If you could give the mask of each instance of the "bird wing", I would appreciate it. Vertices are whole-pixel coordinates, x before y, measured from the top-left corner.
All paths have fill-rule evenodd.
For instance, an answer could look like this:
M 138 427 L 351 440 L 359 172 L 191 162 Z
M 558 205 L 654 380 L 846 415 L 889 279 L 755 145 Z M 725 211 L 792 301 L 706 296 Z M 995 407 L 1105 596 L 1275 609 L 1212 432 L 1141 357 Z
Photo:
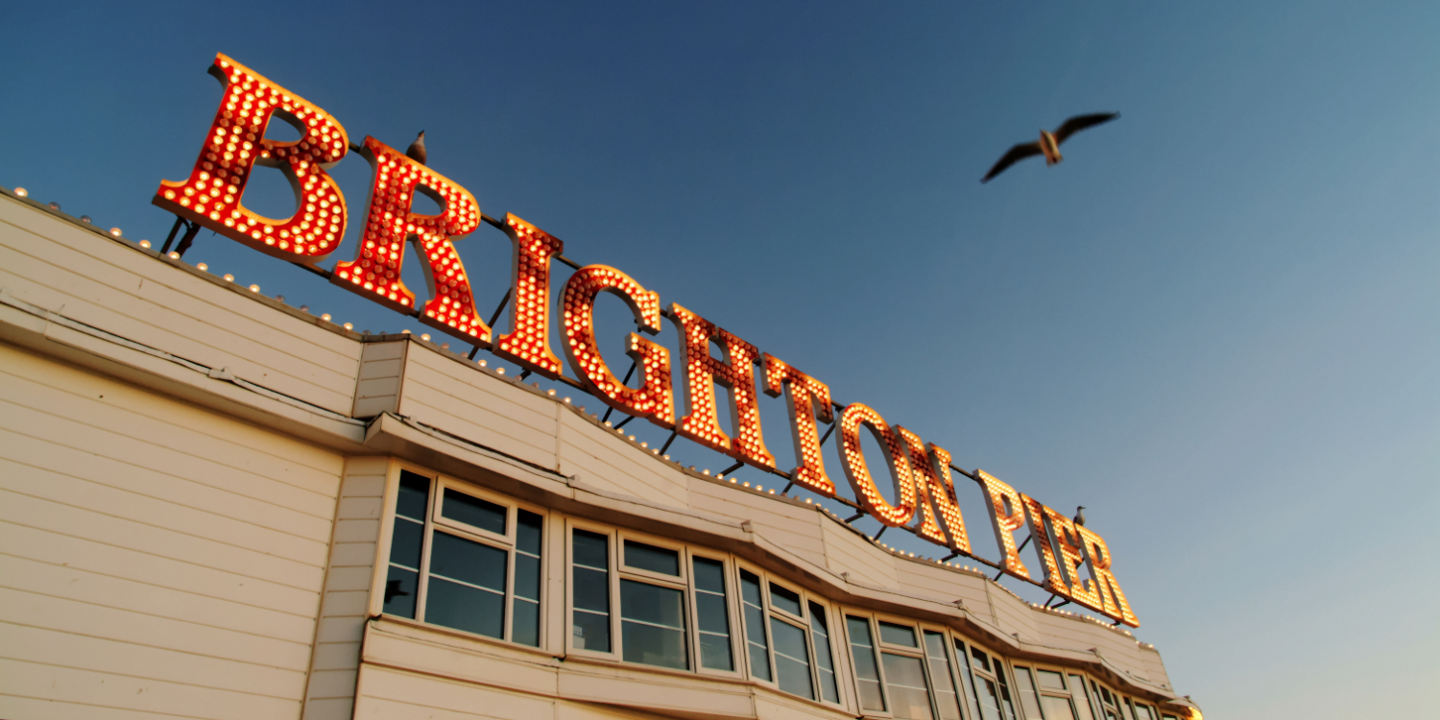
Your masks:
M 996 163 L 982 179 L 982 183 L 987 182 L 1018 161 L 1032 156 L 1042 154 L 1039 144 L 1035 143 L 1022 143 L 1014 146 Z
M 1053 133 L 1057 144 L 1062 143 L 1070 136 L 1082 130 L 1108 122 L 1119 117 L 1119 113 L 1097 113 L 1071 117 L 1063 122 L 1059 128 Z

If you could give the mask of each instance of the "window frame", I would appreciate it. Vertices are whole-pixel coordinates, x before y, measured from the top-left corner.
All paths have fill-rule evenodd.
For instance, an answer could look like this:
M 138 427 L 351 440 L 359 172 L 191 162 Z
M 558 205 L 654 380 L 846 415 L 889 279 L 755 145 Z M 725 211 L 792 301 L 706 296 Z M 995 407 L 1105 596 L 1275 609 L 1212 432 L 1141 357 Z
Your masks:
M 1078 720 L 1086 720 L 1080 713 L 1083 706 L 1086 715 L 1094 719 L 1094 710 L 1089 701 L 1089 692 L 1082 698 L 1076 698 L 1074 689 L 1070 681 L 1072 676 L 1080 679 L 1082 686 L 1086 680 L 1086 674 L 1075 669 L 1046 663 L 1025 661 L 1010 663 L 1017 680 L 1021 669 L 1028 670 L 1042 717 L 1046 720 L 1055 720 L 1045 713 L 1045 697 L 1069 699 L 1072 716 Z M 1064 686 L 1063 690 L 1045 687 L 1040 681 L 1038 674 L 1042 671 L 1058 674 Z
M 414 624 L 487 642 L 500 642 L 510 647 L 544 652 L 548 641 L 545 617 L 548 595 L 549 566 L 546 558 L 548 538 L 552 527 L 552 513 L 548 508 L 509 497 L 449 475 L 392 458 L 386 473 L 379 535 L 377 539 L 370 597 L 370 616 Z M 502 636 L 498 638 L 455 627 L 430 622 L 425 619 L 431 573 L 430 568 L 434 534 L 437 530 L 505 552 L 505 590 L 503 596 Z M 384 612 L 384 595 L 390 567 L 390 555 L 397 517 L 400 482 L 404 471 L 428 479 L 429 486 L 421 539 L 421 552 L 416 582 L 415 618 Z M 533 646 L 514 641 L 515 564 L 517 551 L 518 516 L 521 509 L 539 516 L 541 520 L 537 644 Z M 446 488 L 502 506 L 506 513 L 506 533 L 501 535 L 449 518 L 442 518 L 441 513 L 444 492 Z
M 969 720 L 972 715 L 970 703 L 965 698 L 966 684 L 955 675 L 958 671 L 953 643 L 957 636 L 947 627 L 888 613 L 853 607 L 843 607 L 839 609 L 843 621 L 849 617 L 865 618 L 869 625 L 884 709 L 879 711 L 860 708 L 859 712 L 865 717 L 898 718 L 890 690 L 890 680 L 885 669 L 884 654 L 888 652 L 917 659 L 921 665 L 921 671 L 932 719 L 940 720 L 941 716 L 929 667 L 930 658 L 925 640 L 925 631 L 941 633 L 944 638 L 946 657 L 949 665 L 950 679 L 956 692 L 962 718 Z M 890 643 L 884 640 L 880 630 L 881 622 L 908 627 L 912 630 L 916 643 L 914 647 Z M 852 670 L 850 674 L 852 690 L 859 698 L 859 675 Z M 847 622 L 844 627 L 846 650 L 850 650 L 852 643 Z
M 1000 720 L 1017 720 L 1016 710 L 1017 702 L 1010 687 L 1016 685 L 1009 673 L 1008 663 L 1005 657 L 986 646 L 967 639 L 965 641 L 967 653 L 965 659 L 967 672 L 971 673 L 975 703 L 980 703 L 980 685 L 974 678 L 995 682 L 1001 692 L 996 696 Z M 986 670 L 976 666 L 973 651 L 978 650 L 986 655 L 990 669 Z M 983 710 L 976 706 L 976 710 L 983 719 Z
M 744 656 L 745 678 L 750 681 L 774 690 L 788 697 L 834 709 L 849 711 L 841 673 L 848 674 L 848 664 L 843 665 L 839 657 L 842 649 L 837 647 L 836 611 L 838 606 L 827 598 L 810 592 L 800 585 L 744 560 L 735 557 L 732 570 L 737 591 L 735 610 L 741 615 L 738 630 L 738 644 Z M 813 697 L 808 698 L 783 690 L 779 684 L 779 668 L 776 656 L 776 644 L 770 624 L 772 618 L 801 630 L 804 636 Z M 755 675 L 750 665 L 747 629 L 743 621 L 743 597 L 739 596 L 741 571 L 755 575 L 760 582 L 762 613 L 765 619 L 766 651 L 773 679 L 766 680 Z M 830 647 L 831 665 L 836 675 L 836 702 L 825 699 L 820 668 L 818 664 L 819 652 L 814 639 L 810 606 L 813 602 L 826 613 L 825 624 Z M 771 591 L 772 584 L 797 594 L 802 615 L 798 616 L 774 604 Z

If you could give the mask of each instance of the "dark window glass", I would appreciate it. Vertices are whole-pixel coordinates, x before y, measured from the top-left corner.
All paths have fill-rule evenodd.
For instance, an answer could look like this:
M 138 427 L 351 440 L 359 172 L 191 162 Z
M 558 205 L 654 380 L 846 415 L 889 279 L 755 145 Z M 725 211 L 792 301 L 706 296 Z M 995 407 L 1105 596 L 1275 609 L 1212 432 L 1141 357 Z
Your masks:
M 761 589 L 759 577 L 747 571 L 741 571 L 742 605 L 747 648 L 751 672 L 755 677 L 768 681 L 772 679 L 766 631 L 765 615 L 761 602 Z
M 423 522 L 426 516 L 429 496 L 430 479 L 411 472 L 402 470 L 399 485 L 396 510 L 397 515 L 409 518 Z
M 909 647 L 918 647 L 913 627 L 899 625 L 881 621 L 879 625 L 881 638 L 884 643 Z
M 705 558 L 694 558 L 693 565 L 695 584 L 695 597 L 700 646 L 700 662 L 703 667 L 728 671 L 734 669 L 729 630 L 729 622 L 722 562 Z
M 868 710 L 885 711 L 885 705 L 880 686 L 878 667 L 868 620 L 848 615 L 846 619 L 862 709 Z
M 611 652 L 610 633 L 608 563 L 608 536 L 578 529 L 572 533 L 572 555 L 574 564 L 572 570 L 572 643 L 575 648 L 603 652 Z
M 507 555 L 505 551 L 445 533 L 435 532 L 433 538 L 429 568 L 432 578 L 437 576 L 486 589 L 504 595 L 505 589 Z
M 773 616 L 770 620 L 771 636 L 774 644 L 778 686 L 783 691 L 813 700 L 814 694 L 805 630 Z
M 682 591 L 629 580 L 621 580 L 621 608 L 623 659 L 627 661 L 672 668 L 684 669 L 688 667 L 686 649 Z
M 811 625 L 811 630 L 820 682 L 823 698 L 830 702 L 839 703 L 837 682 L 834 667 L 829 631 L 824 608 L 817 603 L 811 602 L 809 606 Z
M 624 544 L 624 564 L 630 567 L 678 577 L 680 573 L 679 556 L 678 551 L 627 540 Z
M 1001 707 L 1006 720 L 1014 720 L 1015 716 L 1014 706 L 1011 693 L 1005 673 L 1005 668 L 1002 660 L 998 657 L 994 659 L 994 668 L 1000 691 Z
M 408 471 L 402 471 L 397 496 L 396 516 L 393 524 L 389 562 L 383 601 L 383 612 L 412 619 L 416 617 L 420 566 L 424 539 L 424 522 L 427 510 L 430 484 L 429 479 Z
M 519 509 L 517 520 L 517 536 L 514 572 L 512 610 L 512 642 L 539 647 L 539 606 L 541 587 L 541 560 L 540 555 L 543 520 L 538 514 Z
M 447 580 L 432 573 L 427 588 L 426 611 L 426 622 L 467 631 L 496 638 L 503 637 L 504 617 L 504 594 Z
M 420 569 L 424 531 L 424 525 L 423 520 L 418 521 L 403 517 L 396 516 L 393 528 L 389 562 L 394 565 L 398 565 L 416 571 Z
M 502 535 L 506 534 L 506 507 L 448 488 L 444 492 L 443 502 L 441 513 L 444 517 L 476 527 L 486 531 Z
M 1020 704 L 1024 712 L 1024 717 L 1041 717 L 1038 694 L 1035 689 L 1029 668 L 1016 665 L 1014 669 Z
M 882 653 L 887 686 L 891 703 L 891 708 L 895 717 L 910 720 L 933 720 L 922 663 L 918 658 L 887 653 Z
M 971 654 L 976 668 L 987 672 L 991 672 L 988 656 L 977 647 L 971 646 Z
M 392 565 L 389 569 L 384 594 L 384 601 L 383 612 L 413 619 L 415 615 L 418 586 L 418 572 L 404 569 Z
M 925 630 L 924 634 L 930 678 L 941 720 L 961 720 L 958 697 L 953 678 L 949 657 L 946 651 L 944 633 Z
M 538 514 L 523 510 L 518 510 L 517 525 L 516 547 L 521 552 L 538 557 L 541 555 L 543 524 L 543 518 Z
M 772 606 L 798 617 L 803 616 L 799 594 L 775 584 L 770 583 L 770 597 Z

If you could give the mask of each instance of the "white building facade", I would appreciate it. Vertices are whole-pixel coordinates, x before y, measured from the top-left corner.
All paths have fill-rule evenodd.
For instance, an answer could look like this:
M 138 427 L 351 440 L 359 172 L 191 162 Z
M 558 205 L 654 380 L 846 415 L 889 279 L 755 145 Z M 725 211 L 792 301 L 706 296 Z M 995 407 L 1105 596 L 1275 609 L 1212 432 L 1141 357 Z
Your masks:
M 6 191 L 0 199 L 0 642 L 0 718 L 491 718 L 572 720 L 610 718 L 906 718 L 944 720 L 1157 720 L 1200 716 L 1173 688 L 1157 650 L 1104 623 L 1028 604 L 982 574 L 892 552 L 810 503 L 683 469 L 568 401 L 408 335 L 362 336 Z

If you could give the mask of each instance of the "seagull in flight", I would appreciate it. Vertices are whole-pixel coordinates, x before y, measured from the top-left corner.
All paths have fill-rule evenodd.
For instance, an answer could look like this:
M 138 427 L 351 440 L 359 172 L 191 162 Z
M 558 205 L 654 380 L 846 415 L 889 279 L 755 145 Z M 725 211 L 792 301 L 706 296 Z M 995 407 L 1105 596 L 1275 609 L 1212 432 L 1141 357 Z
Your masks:
M 1071 117 L 1063 122 L 1053 133 L 1044 129 L 1040 130 L 1040 138 L 1037 142 L 1017 144 L 1010 149 L 990 170 L 980 182 L 985 183 L 992 179 L 1018 161 L 1036 155 L 1044 155 L 1048 166 L 1056 164 L 1064 160 L 1059 151 L 1059 145 L 1076 132 L 1111 121 L 1119 117 L 1119 113 L 1097 113 Z

